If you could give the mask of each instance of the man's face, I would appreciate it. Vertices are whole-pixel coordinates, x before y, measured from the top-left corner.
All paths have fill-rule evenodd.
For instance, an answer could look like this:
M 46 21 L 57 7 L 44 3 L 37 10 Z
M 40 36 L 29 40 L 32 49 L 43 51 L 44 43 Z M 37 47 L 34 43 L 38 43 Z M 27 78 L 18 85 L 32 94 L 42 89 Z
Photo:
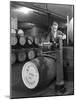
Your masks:
M 58 28 L 58 26 L 53 24 L 51 27 L 51 30 L 54 32 L 56 32 Z

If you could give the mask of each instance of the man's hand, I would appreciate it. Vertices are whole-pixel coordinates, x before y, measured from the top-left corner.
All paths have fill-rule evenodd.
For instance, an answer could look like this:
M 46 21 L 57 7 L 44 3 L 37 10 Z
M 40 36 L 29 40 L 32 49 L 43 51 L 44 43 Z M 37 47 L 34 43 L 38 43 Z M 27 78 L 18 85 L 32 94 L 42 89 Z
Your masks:
M 66 35 L 64 34 L 62 38 L 63 40 L 66 39 Z
M 62 40 L 66 39 L 66 35 L 65 34 L 63 35 L 58 35 L 57 38 L 64 39 Z

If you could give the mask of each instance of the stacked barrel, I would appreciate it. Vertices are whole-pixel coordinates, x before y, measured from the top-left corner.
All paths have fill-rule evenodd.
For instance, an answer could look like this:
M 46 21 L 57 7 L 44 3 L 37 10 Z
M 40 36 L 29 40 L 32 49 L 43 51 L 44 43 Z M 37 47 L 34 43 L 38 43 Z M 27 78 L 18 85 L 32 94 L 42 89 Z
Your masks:
M 23 52 L 19 52 L 18 55 L 18 61 L 20 62 L 24 62 L 26 59 L 26 53 L 22 51 Z
M 24 33 L 24 31 L 20 29 L 19 28 L 18 33 L 19 45 L 21 48 L 24 48 L 26 43 L 26 39 Z
M 32 36 L 28 36 L 27 39 L 28 45 L 31 46 L 33 45 L 33 37 Z
M 29 49 L 28 56 L 29 61 L 30 60 L 34 58 L 35 58 L 35 52 L 32 48 L 30 51 Z
M 38 49 L 39 45 L 39 38 L 38 37 L 34 37 L 34 44 Z
M 39 47 L 38 46 L 39 41 L 37 37 L 32 37 L 34 36 L 28 35 L 26 37 L 26 35 L 22 29 L 17 29 L 19 30 L 15 29 L 11 29 L 11 38 L 10 36 L 11 48 L 12 49 L 11 52 L 12 50 L 11 55 L 11 64 L 14 64 L 16 62 L 21 63 L 25 61 L 35 59 L 33 58 L 37 57 L 37 51 L 36 53 L 37 49 L 35 49 Z

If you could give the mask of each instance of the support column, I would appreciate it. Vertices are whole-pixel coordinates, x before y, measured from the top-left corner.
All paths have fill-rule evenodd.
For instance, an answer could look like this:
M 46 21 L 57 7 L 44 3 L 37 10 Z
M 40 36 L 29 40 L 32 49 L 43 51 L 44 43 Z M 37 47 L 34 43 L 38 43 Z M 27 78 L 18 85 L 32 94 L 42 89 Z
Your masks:
M 69 16 L 67 16 L 67 45 L 69 45 Z
M 56 60 L 57 58 L 56 63 L 56 86 L 55 87 L 56 91 L 58 91 L 63 92 L 64 90 L 64 81 L 63 68 L 63 43 L 61 37 L 59 40 L 59 47 L 56 52 Z

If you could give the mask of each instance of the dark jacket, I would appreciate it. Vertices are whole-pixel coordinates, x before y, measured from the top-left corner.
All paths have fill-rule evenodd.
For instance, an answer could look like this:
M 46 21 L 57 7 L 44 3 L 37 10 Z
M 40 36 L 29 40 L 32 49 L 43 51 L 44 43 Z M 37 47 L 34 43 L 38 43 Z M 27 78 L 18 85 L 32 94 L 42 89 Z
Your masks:
M 62 32 L 58 30 L 56 36 L 56 38 L 54 38 L 54 36 L 50 31 L 47 37 L 47 39 L 51 42 L 56 41 L 54 42 L 58 42 L 58 35 L 62 35 L 63 37 L 64 33 L 62 33 Z

